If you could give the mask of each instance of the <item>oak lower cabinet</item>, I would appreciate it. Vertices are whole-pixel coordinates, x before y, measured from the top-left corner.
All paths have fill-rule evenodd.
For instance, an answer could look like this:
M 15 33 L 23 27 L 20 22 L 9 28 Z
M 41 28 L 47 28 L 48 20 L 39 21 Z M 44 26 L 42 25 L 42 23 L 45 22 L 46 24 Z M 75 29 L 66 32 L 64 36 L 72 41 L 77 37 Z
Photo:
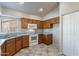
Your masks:
M 15 46 L 16 48 L 15 49 L 17 53 L 22 47 L 22 37 L 17 37 L 16 40 Z
M 14 38 L 9 39 L 4 42 L 1 46 L 1 56 L 11 56 L 18 52 L 20 50 L 25 47 L 28 47 L 29 45 L 29 36 L 27 35 L 23 36 L 22 36 Z
M 51 45 L 53 41 L 52 37 L 52 34 L 49 34 L 45 35 L 44 33 L 43 38 L 43 43 L 49 45 L 50 43 Z
M 7 40 L 5 46 L 5 52 L 6 54 L 4 55 L 9 56 L 11 56 L 15 54 L 15 38 L 14 38 Z
M 1 45 L 1 56 L 5 56 L 6 55 L 5 50 L 5 43 Z
M 43 43 L 43 34 L 39 34 L 38 37 L 38 43 L 40 43 L 38 44 Z
M 23 36 L 22 37 L 22 46 L 23 48 L 28 47 L 29 47 L 29 36 L 27 35 Z

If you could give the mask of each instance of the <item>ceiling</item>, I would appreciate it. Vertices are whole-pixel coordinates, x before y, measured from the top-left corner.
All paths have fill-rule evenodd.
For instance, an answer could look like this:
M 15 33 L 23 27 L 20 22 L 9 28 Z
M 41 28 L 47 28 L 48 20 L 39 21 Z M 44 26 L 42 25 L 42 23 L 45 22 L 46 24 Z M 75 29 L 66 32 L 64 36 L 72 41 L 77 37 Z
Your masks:
M 12 9 L 23 12 L 29 14 L 36 15 L 42 17 L 49 13 L 49 12 L 53 11 L 54 7 L 55 9 L 57 5 L 58 6 L 59 3 L 57 2 L 24 2 L 24 4 L 20 4 L 19 2 L 0 2 L 0 5 L 3 7 Z M 41 8 L 43 8 L 43 11 L 41 12 L 37 11 Z

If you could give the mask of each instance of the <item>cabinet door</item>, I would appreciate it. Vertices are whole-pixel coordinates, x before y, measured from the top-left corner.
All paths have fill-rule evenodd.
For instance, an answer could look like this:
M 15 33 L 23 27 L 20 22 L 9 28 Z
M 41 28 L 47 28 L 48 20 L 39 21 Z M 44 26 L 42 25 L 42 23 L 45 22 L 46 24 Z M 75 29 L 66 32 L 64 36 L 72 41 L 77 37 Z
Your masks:
M 21 28 L 27 28 L 28 24 L 33 22 L 31 21 L 33 20 L 25 18 L 21 18 Z
M 15 42 L 16 46 L 15 44 L 16 48 L 16 52 L 20 50 L 22 47 L 22 37 L 17 37 L 16 40 L 16 44 Z
M 46 35 L 46 44 L 49 44 L 47 45 L 52 44 L 52 35 Z
M 41 25 L 39 20 L 33 20 L 33 24 L 37 24 L 37 28 L 40 29 L 40 25 Z
M 6 50 L 6 54 L 7 56 L 11 56 L 11 55 L 15 54 L 15 39 L 11 39 L 7 41 L 6 42 L 6 47 L 5 45 Z
M 44 22 L 40 21 L 38 23 L 38 29 L 43 29 L 43 23 Z
M 43 34 L 39 34 L 38 37 L 38 42 L 39 44 L 43 42 Z
M 43 35 L 43 43 L 48 44 L 46 45 L 52 44 L 52 35 Z
M 1 56 L 5 56 L 6 55 L 5 48 L 5 43 L 1 45 Z
M 48 44 L 53 44 L 52 41 L 53 43 L 52 34 L 49 34 L 47 37 Z
M 43 24 L 43 28 L 50 28 L 50 23 L 46 21 L 44 21 Z
M 23 48 L 28 47 L 29 47 L 29 36 L 27 35 L 28 36 L 23 36 L 22 39 L 22 46 Z

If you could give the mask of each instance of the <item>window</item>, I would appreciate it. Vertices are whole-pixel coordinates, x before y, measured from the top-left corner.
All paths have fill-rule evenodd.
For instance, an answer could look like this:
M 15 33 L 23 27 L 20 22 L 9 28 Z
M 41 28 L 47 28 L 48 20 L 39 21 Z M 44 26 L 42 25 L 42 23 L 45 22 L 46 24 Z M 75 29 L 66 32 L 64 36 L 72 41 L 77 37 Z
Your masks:
M 1 31 L 1 16 L 0 18 L 0 33 Z
M 19 23 L 21 22 L 18 20 L 19 19 L 8 17 L 1 17 L 0 24 L 0 31 L 5 33 L 9 33 L 13 32 L 13 33 L 18 31 L 18 30 L 20 27 Z

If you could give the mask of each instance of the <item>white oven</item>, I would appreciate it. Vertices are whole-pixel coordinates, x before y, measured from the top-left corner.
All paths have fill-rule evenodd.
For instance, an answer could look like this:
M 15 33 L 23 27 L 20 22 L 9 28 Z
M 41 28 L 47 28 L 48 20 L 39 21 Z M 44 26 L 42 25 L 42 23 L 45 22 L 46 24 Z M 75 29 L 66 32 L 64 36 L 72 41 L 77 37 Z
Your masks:
M 38 34 L 33 34 L 35 35 L 29 35 L 29 46 L 33 46 L 38 44 Z
M 37 29 L 37 24 L 28 24 L 28 28 L 29 36 L 29 46 L 33 46 L 37 44 L 38 44 L 38 33 L 37 35 L 35 30 Z

